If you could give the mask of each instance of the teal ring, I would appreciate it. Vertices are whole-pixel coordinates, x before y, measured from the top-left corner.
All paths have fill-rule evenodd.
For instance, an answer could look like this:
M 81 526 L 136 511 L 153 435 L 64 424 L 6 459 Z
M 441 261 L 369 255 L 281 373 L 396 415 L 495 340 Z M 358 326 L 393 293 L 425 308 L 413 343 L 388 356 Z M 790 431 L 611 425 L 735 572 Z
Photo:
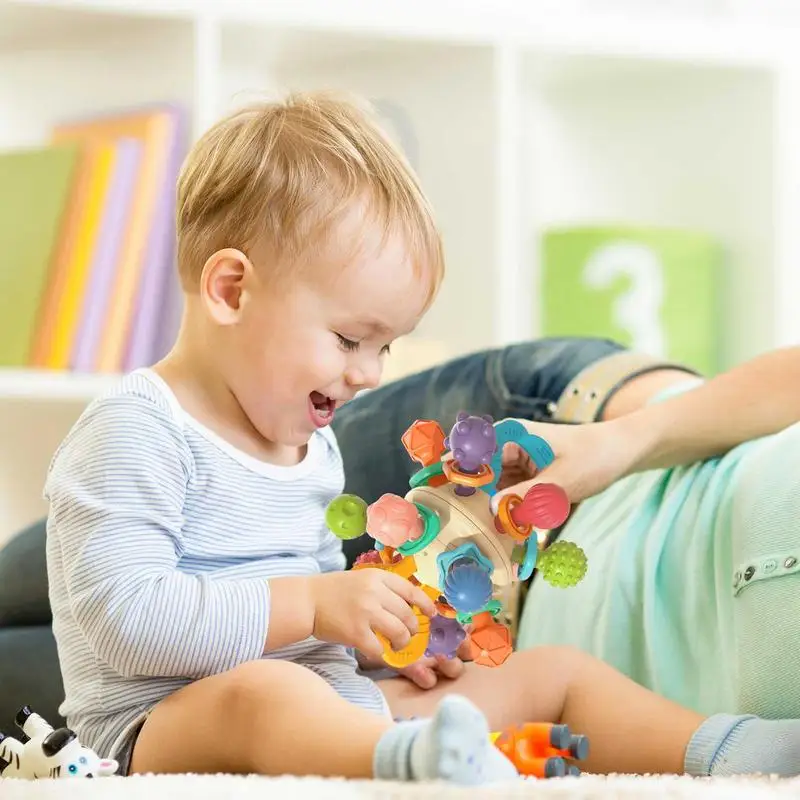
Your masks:
M 416 502 L 414 503 L 424 520 L 425 525 L 423 533 L 416 539 L 408 541 L 396 548 L 398 552 L 405 556 L 414 554 L 422 550 L 432 543 L 439 534 L 441 526 L 439 518 L 432 510 L 421 504 Z
M 432 477 L 439 475 L 443 475 L 443 467 L 442 462 L 435 462 L 435 463 L 423 468 L 412 475 L 409 481 L 410 488 L 417 488 L 426 485 Z
M 536 565 L 538 557 L 538 541 L 534 531 L 528 539 L 524 557 L 518 571 L 518 576 L 519 580 L 524 581 L 530 578 Z

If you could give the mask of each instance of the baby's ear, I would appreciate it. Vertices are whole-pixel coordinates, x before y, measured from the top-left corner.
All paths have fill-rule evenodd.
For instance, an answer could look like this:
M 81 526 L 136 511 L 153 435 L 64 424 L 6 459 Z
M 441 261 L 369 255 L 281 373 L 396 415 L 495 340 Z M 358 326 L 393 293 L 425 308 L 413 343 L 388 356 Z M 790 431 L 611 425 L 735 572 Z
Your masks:
M 246 279 L 252 274 L 253 268 L 249 259 L 240 251 L 230 247 L 213 253 L 205 264 L 201 278 L 201 294 L 205 301 L 208 312 L 219 325 L 230 325 L 238 322 L 243 302 L 243 294 L 248 283 Z

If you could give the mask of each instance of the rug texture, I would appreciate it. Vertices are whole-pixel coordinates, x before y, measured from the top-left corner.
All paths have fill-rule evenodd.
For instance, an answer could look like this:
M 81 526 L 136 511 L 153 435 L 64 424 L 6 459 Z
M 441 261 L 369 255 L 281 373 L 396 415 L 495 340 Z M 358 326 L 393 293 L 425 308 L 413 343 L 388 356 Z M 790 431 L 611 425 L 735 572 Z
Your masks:
M 515 783 L 469 789 L 434 783 L 419 784 L 284 777 L 279 778 L 187 775 L 183 776 L 137 776 L 125 778 L 25 781 L 0 778 L 0 800 L 157 800 L 275 800 L 279 798 L 325 800 L 459 800 L 463 798 L 554 798 L 645 800 L 649 798 L 699 800 L 730 798 L 754 800 L 800 797 L 800 779 L 777 779 L 750 777 L 723 779 L 693 779 L 681 776 L 636 777 L 630 776 L 585 776 L 553 780 L 528 780 Z

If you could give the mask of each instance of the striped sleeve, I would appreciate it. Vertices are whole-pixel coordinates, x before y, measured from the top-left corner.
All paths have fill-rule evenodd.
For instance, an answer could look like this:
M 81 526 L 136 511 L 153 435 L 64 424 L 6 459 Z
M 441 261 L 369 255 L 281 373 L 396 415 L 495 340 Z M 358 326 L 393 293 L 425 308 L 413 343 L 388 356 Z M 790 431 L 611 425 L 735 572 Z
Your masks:
M 319 551 L 317 555 L 317 560 L 323 573 L 343 570 L 346 565 L 346 559 L 343 550 L 342 542 L 330 532 L 326 531 Z
M 343 542 L 325 527 L 320 546 L 316 558 L 322 573 L 345 570 L 346 562 L 343 546 Z M 328 452 L 327 474 L 338 476 L 339 483 L 338 492 L 344 491 L 344 470 L 342 458 L 337 439 L 330 428 L 324 428 L 319 432 L 327 444 Z
M 204 677 L 262 656 L 267 634 L 269 610 L 269 587 L 264 579 L 215 580 L 178 571 L 177 564 L 182 552 L 183 501 L 191 470 L 191 455 L 180 430 L 168 411 L 141 397 L 126 395 L 103 400 L 87 413 L 55 456 L 48 478 L 46 496 L 50 503 L 48 536 L 56 536 L 60 548 L 69 607 L 95 654 L 122 676 Z

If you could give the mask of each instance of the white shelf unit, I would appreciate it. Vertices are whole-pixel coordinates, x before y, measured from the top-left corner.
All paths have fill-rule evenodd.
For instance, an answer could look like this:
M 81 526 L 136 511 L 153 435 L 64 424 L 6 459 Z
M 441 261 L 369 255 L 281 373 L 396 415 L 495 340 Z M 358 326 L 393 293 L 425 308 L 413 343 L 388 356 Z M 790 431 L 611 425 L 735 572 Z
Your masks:
M 731 255 L 726 361 L 731 364 L 771 347 L 800 341 L 800 319 L 793 302 L 800 294 L 800 252 L 794 225 L 800 214 L 800 56 L 795 47 L 800 18 L 790 3 L 779 0 L 673 0 L 667 4 L 653 0 L 407 0 L 403 3 L 376 3 L 371 0 L 226 0 L 0 0 L 0 148 L 45 142 L 51 124 L 68 117 L 159 100 L 178 101 L 190 108 L 195 136 L 221 114 L 248 99 L 294 89 L 332 88 L 355 90 L 375 100 L 415 164 L 437 210 L 445 240 L 448 274 L 442 293 L 393 376 L 425 361 L 536 336 L 539 316 L 536 299 L 539 235 L 551 225 L 620 222 L 684 226 L 706 230 L 723 240 Z M 40 489 L 53 449 L 85 405 L 114 378 L 44 374 L 24 371 L 0 372 L 0 540 L 45 512 Z

